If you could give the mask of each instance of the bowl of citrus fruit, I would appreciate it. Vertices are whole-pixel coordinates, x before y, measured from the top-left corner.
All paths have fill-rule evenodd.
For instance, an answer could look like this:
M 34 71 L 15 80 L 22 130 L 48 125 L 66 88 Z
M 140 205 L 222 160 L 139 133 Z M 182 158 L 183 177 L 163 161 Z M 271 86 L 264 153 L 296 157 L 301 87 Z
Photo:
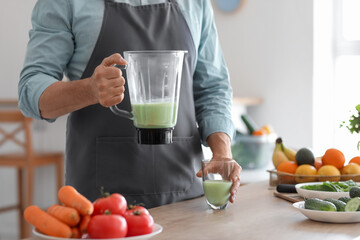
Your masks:
M 339 149 L 333 148 L 328 148 L 321 157 L 315 157 L 311 149 L 305 147 L 297 150 L 291 149 L 285 146 L 281 138 L 277 138 L 276 141 L 272 159 L 275 169 L 267 171 L 270 173 L 270 180 L 269 182 L 271 186 L 275 186 L 279 184 L 295 184 L 313 182 L 323 182 L 330 181 L 332 182 L 352 180 L 356 182 L 360 182 L 360 156 L 354 156 L 347 162 L 343 153 Z

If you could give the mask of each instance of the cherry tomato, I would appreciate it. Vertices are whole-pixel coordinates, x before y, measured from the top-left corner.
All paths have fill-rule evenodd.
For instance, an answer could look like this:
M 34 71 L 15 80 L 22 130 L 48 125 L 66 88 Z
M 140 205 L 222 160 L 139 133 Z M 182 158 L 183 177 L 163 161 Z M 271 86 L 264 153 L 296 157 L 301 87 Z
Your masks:
M 115 193 L 109 196 L 98 198 L 94 203 L 94 210 L 92 216 L 104 214 L 107 209 L 111 214 L 115 214 L 124 215 L 125 212 L 127 208 L 127 204 L 126 200 L 121 194 Z
M 128 228 L 127 223 L 124 217 L 123 216 L 110 214 L 110 215 L 104 214 L 106 215 L 97 215 L 92 217 L 89 223 L 87 228 L 87 232 L 89 236 L 91 239 L 106 238 L 121 238 L 126 236 Z
M 134 236 L 152 233 L 153 231 L 154 222 L 152 216 L 143 211 L 127 211 L 124 216 L 128 225 L 128 231 L 127 236 Z
M 132 212 L 136 211 L 143 212 L 147 214 L 149 214 L 148 210 L 144 207 L 139 205 L 128 205 L 126 213 L 127 212 Z

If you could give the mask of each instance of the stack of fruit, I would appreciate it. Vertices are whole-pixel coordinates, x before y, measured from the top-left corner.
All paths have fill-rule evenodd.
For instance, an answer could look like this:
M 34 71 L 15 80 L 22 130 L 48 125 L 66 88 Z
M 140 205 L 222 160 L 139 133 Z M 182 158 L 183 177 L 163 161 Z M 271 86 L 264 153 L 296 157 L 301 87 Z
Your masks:
M 318 157 L 316 158 L 311 150 L 307 148 L 302 148 L 297 151 L 292 150 L 284 145 L 281 138 L 277 138 L 275 147 L 272 158 L 276 171 L 278 183 L 296 183 L 320 181 L 332 181 L 347 180 L 351 179 L 355 181 L 360 181 L 360 157 L 355 157 L 350 160 L 349 164 L 345 165 L 345 156 L 340 150 L 333 148 L 328 149 L 322 157 Z
M 126 200 L 121 194 L 115 193 L 111 194 L 105 193 L 93 203 L 92 203 L 74 188 L 70 186 L 64 186 L 58 192 L 58 196 L 63 205 L 53 205 L 45 211 L 34 205 L 30 206 L 25 209 L 24 216 L 25 220 L 36 228 L 37 232 L 50 236 L 64 238 L 91 238 L 95 239 L 104 238 L 119 238 L 142 235 L 152 233 L 154 225 L 153 219 L 148 210 L 141 206 L 127 206 Z

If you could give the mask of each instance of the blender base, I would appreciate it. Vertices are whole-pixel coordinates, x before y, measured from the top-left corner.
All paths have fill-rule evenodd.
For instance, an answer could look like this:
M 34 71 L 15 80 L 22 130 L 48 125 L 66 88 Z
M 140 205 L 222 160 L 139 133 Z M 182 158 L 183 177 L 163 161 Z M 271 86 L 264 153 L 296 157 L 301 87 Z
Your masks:
M 144 128 L 137 128 L 137 134 L 138 144 L 146 144 L 150 145 L 165 144 L 170 144 L 173 142 L 172 139 L 173 128 L 154 129 Z

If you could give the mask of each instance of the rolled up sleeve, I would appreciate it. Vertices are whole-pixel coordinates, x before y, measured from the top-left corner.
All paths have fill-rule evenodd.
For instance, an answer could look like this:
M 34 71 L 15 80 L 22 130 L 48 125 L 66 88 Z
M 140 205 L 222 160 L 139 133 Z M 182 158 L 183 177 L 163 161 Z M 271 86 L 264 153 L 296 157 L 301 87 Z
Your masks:
M 42 119 L 39 108 L 39 99 L 44 90 L 52 84 L 58 81 L 62 80 L 65 69 L 68 62 L 71 57 L 74 50 L 74 43 L 73 36 L 71 32 L 71 13 L 68 0 L 58 0 L 54 1 L 44 0 L 39 0 L 34 7 L 32 15 L 32 28 L 29 33 L 30 38 L 28 43 L 26 55 L 23 68 L 20 75 L 20 80 L 18 85 L 19 107 L 24 115 L 37 119 Z M 56 119 L 46 119 L 53 122 Z
M 209 135 L 216 132 L 225 132 L 231 139 L 235 135 L 235 130 L 231 115 L 232 101 L 232 88 L 231 88 L 229 75 L 220 45 L 213 15 L 213 11 L 209 1 L 204 1 L 203 14 L 202 29 L 200 42 L 198 50 L 198 55 L 196 68 L 194 74 L 194 93 L 196 116 L 202 141 L 205 146 L 207 146 L 206 140 Z

